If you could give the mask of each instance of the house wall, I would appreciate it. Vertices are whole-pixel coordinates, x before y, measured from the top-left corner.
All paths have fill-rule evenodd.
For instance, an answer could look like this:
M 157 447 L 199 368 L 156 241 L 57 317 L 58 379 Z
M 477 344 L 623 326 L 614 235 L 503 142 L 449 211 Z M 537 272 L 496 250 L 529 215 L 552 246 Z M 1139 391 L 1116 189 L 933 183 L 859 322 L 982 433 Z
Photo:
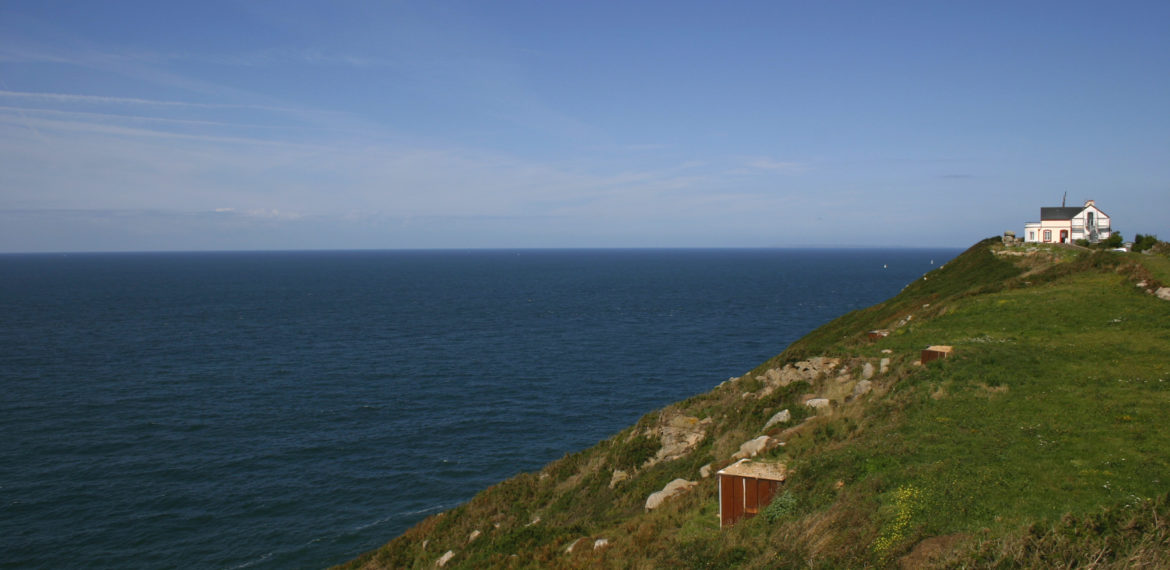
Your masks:
M 1024 242 L 1049 243 L 1060 243 L 1060 231 L 1066 231 L 1068 236 L 1066 242 L 1071 243 L 1079 239 L 1091 239 L 1088 222 L 1089 213 L 1093 214 L 1094 224 L 1097 228 L 1099 240 L 1107 239 L 1111 234 L 1111 218 L 1091 203 L 1089 204 L 1070 220 L 1044 220 L 1026 223 L 1023 236 Z M 1045 231 L 1051 232 L 1049 240 L 1044 238 Z

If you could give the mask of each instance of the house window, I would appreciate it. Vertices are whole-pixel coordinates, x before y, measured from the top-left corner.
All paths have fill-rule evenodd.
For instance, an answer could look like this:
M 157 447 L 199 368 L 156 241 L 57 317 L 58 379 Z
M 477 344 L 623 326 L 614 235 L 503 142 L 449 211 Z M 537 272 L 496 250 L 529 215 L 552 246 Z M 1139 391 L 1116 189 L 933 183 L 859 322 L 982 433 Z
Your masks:
M 1034 231 L 1030 231 L 1029 234 L 1029 241 L 1035 241 L 1035 233 Z
M 1043 233 L 1044 242 L 1051 242 L 1052 240 L 1052 231 L 1050 230 L 1044 230 Z

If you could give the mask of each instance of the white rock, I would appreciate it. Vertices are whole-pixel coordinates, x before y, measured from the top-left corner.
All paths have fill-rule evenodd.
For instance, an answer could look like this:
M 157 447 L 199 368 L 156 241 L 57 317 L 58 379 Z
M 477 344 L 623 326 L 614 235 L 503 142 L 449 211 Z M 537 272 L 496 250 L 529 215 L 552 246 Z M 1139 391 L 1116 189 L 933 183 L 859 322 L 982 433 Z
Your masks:
M 578 543 L 582 540 L 584 540 L 582 538 L 578 538 L 573 541 L 566 547 L 565 552 L 566 553 L 572 553 L 573 550 Z
M 668 483 L 662 490 L 651 494 L 646 500 L 645 509 L 648 511 L 658 507 L 666 500 L 684 492 L 698 483 L 679 478 Z
M 829 408 L 831 404 L 829 399 L 823 398 L 814 398 L 807 401 L 805 405 L 812 408 L 817 409 Z
M 867 380 L 873 377 L 875 373 L 875 369 L 872 363 L 866 362 L 863 367 L 862 374 L 863 379 Z
M 740 459 L 753 457 L 771 447 L 776 443 L 776 440 L 766 435 L 748 441 L 741 444 L 738 452 L 732 456 L 735 459 Z
M 699 471 L 701 478 L 709 478 L 711 474 L 712 465 L 709 463 L 700 467 Z
M 454 550 L 449 550 L 438 559 L 435 564 L 438 567 L 442 567 L 452 559 L 455 555 Z
M 596 550 L 608 546 L 609 542 L 607 538 L 601 538 L 594 541 L 594 550 Z
M 887 357 L 880 360 L 880 373 L 884 375 L 884 374 L 888 373 L 890 366 L 890 358 Z
M 468 542 L 472 542 L 482 534 L 478 529 L 472 531 L 469 535 Z
M 766 430 L 770 427 L 776 424 L 789 422 L 791 419 L 791 414 L 788 409 L 784 409 L 773 415 L 766 423 L 763 429 Z
M 1165 300 L 1170 301 L 1170 287 L 1163 287 L 1155 290 L 1155 295 L 1159 298 Z

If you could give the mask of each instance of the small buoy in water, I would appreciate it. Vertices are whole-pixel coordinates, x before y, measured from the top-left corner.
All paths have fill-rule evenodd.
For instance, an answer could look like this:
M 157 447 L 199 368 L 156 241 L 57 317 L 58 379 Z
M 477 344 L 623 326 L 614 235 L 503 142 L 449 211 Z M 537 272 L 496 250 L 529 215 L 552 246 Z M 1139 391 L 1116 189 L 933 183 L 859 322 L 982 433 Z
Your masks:
M 883 264 L 883 269 L 885 269 L 889 266 L 887 264 Z

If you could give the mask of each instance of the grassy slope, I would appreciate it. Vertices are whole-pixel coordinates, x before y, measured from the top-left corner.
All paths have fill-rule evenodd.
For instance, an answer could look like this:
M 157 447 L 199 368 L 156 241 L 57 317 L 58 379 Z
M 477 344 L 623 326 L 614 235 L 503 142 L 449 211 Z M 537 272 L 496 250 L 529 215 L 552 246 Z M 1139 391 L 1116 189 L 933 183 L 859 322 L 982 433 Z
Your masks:
M 893 565 L 908 554 L 907 563 L 972 563 L 1002 566 L 1123 561 L 1170 564 L 1164 520 L 1170 513 L 1160 495 L 1170 484 L 1170 434 L 1159 421 L 1170 402 L 1170 304 L 1144 293 L 1131 283 L 1159 275 L 1166 259 L 1103 253 L 1078 255 L 1062 250 L 1021 257 L 994 256 L 999 246 L 988 239 L 882 304 L 845 315 L 822 327 L 739 380 L 654 413 L 599 445 L 496 485 L 454 511 L 429 518 L 389 544 L 350 563 L 350 567 L 430 567 L 447 550 L 456 552 L 447 567 L 576 567 L 592 565 L 631 567 L 848 567 Z M 740 443 L 759 435 L 768 416 L 784 407 L 793 410 L 795 427 L 769 430 L 787 444 L 767 454 L 791 466 L 786 507 L 723 530 L 718 529 L 716 482 L 697 476 L 702 464 L 726 465 Z M 712 421 L 706 439 L 686 457 L 634 471 L 659 445 L 646 429 L 678 413 Z M 794 383 L 767 394 L 757 374 L 816 354 L 843 358 L 852 371 L 846 377 Z M 875 391 L 850 401 L 842 396 L 855 384 L 863 362 L 875 363 L 890 349 L 891 371 L 875 378 Z M 697 487 L 652 512 L 643 512 L 645 497 L 676 477 L 701 481 Z M 931 344 L 952 344 L 955 357 L 925 366 L 914 365 L 921 347 Z M 834 397 L 841 405 L 815 418 L 799 401 L 811 395 Z M 890 336 L 873 343 L 863 333 L 874 328 L 894 328 Z M 613 469 L 633 471 L 631 479 L 609 488 Z M 608 539 L 608 547 L 593 549 L 598 538 Z M 583 537 L 571 554 L 564 549 Z

